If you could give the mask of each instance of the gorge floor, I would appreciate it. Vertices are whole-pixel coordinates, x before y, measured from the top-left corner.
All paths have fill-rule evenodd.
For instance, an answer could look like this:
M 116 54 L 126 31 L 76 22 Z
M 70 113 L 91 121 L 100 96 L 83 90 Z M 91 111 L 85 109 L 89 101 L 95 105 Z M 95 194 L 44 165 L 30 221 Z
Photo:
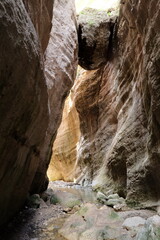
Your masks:
M 38 208 L 25 207 L 10 223 L 1 230 L 0 240 L 80 240 L 109 240 L 113 239 L 120 240 L 147 240 L 149 235 L 150 234 L 155 235 L 150 239 L 159 240 L 159 235 L 160 223 L 160 218 L 157 213 L 157 212 L 149 210 L 140 210 L 130 209 L 122 210 L 117 212 L 113 210 L 113 208 L 98 203 L 96 199 L 96 194 L 89 188 L 85 188 L 72 183 L 67 183 L 60 181 L 55 182 L 50 182 L 47 192 L 41 195 L 40 203 L 40 207 Z M 148 226 L 153 229 L 151 233 L 147 230 Z M 50 195 L 50 199 L 45 198 Z M 43 201 L 42 198 L 46 200 L 48 201 Z
M 88 188 L 83 188 L 78 185 L 71 183 L 66 183 L 62 181 L 58 181 L 56 182 L 50 182 L 48 190 L 52 195 L 52 190 L 63 196 L 62 197 L 63 201 L 65 201 L 64 194 L 69 201 L 70 202 L 66 202 L 58 204 L 50 204 L 50 201 L 45 202 L 41 199 L 40 208 L 34 208 L 26 206 L 19 212 L 15 218 L 0 230 L 0 240 L 60 240 L 65 240 L 57 231 L 62 227 L 65 220 L 68 217 L 76 211 L 76 207 L 73 208 L 67 205 L 74 205 L 79 204 L 83 202 L 95 202 L 95 194 Z M 73 195 L 75 195 L 75 199 L 71 199 Z M 76 199 L 79 202 L 75 202 Z

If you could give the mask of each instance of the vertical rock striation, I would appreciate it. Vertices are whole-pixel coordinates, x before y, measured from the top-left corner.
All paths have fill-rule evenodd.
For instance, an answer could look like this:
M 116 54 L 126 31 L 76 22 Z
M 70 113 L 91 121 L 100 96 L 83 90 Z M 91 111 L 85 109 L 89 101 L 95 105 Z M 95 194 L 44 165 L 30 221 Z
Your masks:
M 141 201 L 149 199 L 157 200 L 160 196 L 160 178 L 159 174 L 160 164 L 159 157 L 160 145 L 159 146 L 160 139 L 159 128 L 160 121 L 159 117 L 160 107 L 159 65 L 160 61 L 160 13 L 159 7 L 160 1 L 153 0 L 149 1 L 121 1 L 119 21 L 115 26 L 113 33 L 111 48 L 111 55 L 105 66 L 93 71 L 88 71 L 77 87 L 76 103 L 76 107 L 80 116 L 80 123 L 82 135 L 79 145 L 79 163 L 82 169 L 87 169 L 83 174 L 85 181 L 92 181 L 93 187 L 102 187 L 106 192 L 109 187 L 123 196 L 127 196 L 129 201 Z
M 48 171 L 48 176 L 51 181 L 57 180 L 72 181 L 74 180 L 77 151 L 77 144 L 79 140 L 80 133 L 79 126 L 79 121 L 78 114 L 75 107 L 74 102 L 74 86 L 65 102 L 63 113 L 62 121 L 57 134 L 56 139 L 53 146 L 53 152 L 51 160 Z
M 43 144 L 48 124 L 48 97 L 43 70 L 43 65 L 40 54 L 39 40 L 36 32 L 22 1 L 20 0 L 15 1 L 7 0 L 0 2 L 0 37 L 1 41 L 0 48 L 1 55 L 0 56 L 0 134 L 0 206 L 0 225 L 4 222 L 16 212 L 21 207 L 25 200 L 37 168 L 38 167 L 40 151 Z
M 47 183 L 46 173 L 50 160 L 52 152 L 52 145 L 57 133 L 57 129 L 60 124 L 62 116 L 62 111 L 64 104 L 64 102 L 73 84 L 76 73 L 77 65 L 77 29 L 76 24 L 75 5 L 74 0 L 69 1 L 67 0 L 55 0 L 54 4 L 52 26 L 51 35 L 47 49 L 45 55 L 46 55 L 45 68 L 45 73 L 47 85 L 49 99 L 48 103 L 49 111 L 49 124 L 43 147 L 40 155 L 41 161 L 34 179 L 32 186 L 32 191 L 34 192 L 38 190 L 40 191 L 44 190 Z
M 0 48 L 1 55 L 0 56 L 0 122 L 0 188 L 0 225 L 7 221 L 11 217 L 20 209 L 24 203 L 28 192 L 37 192 L 44 188 L 45 182 L 45 175 L 50 158 L 50 154 L 57 129 L 60 123 L 62 110 L 64 101 L 73 83 L 77 62 L 77 36 L 74 5 L 74 1 L 60 0 L 62 1 L 44 0 L 40 1 L 20 0 L 12 1 L 10 0 L 0 1 L 0 37 L 1 41 Z M 53 24 L 50 40 L 49 35 L 51 28 Z M 54 15 L 51 25 L 52 13 L 52 9 Z M 43 54 L 45 51 L 45 65 Z
M 37 0 L 31 1 L 33 0 L 23 0 L 23 1 L 31 19 L 38 34 L 41 42 L 42 49 L 43 53 L 45 51 L 48 44 L 49 39 L 51 30 L 52 24 L 53 8 L 54 0 L 45 0 L 41 1 Z

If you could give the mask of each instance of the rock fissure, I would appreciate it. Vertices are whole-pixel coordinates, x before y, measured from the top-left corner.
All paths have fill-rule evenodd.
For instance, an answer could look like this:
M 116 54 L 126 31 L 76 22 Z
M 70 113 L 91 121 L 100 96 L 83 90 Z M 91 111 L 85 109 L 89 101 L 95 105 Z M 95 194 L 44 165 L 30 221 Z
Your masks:
M 7 0 L 0 3 L 0 34 L 1 38 L 0 53 L 0 74 L 1 78 L 0 89 L 0 194 L 0 225 L 8 221 L 24 204 L 28 194 L 41 193 L 47 188 L 48 180 L 46 173 L 49 165 L 48 175 L 54 180 L 76 181 L 84 186 L 89 186 L 98 191 L 97 197 L 104 206 L 99 207 L 87 203 L 78 213 L 72 214 L 59 232 L 68 240 L 85 239 L 131 239 L 140 240 L 159 237 L 159 216 L 157 215 L 138 218 L 138 213 L 134 214 L 126 220 L 122 217 L 124 208 L 125 215 L 129 205 L 135 208 L 154 208 L 159 205 L 160 191 L 160 178 L 159 174 L 160 164 L 159 128 L 160 124 L 160 89 L 159 82 L 160 30 L 159 0 L 145 1 L 121 1 L 119 15 L 117 17 L 117 10 L 102 11 L 89 8 L 82 11 L 78 17 L 78 30 L 76 19 L 74 0 L 44 0 L 40 1 L 20 0 L 15 1 Z M 59 197 L 62 205 L 67 202 L 68 207 L 72 209 L 73 205 L 81 205 L 81 200 L 69 195 L 70 201 L 66 201 L 64 194 L 55 192 L 48 200 L 57 204 Z M 70 90 L 74 82 L 78 62 L 84 69 L 78 70 L 76 81 L 69 95 Z M 36 195 L 32 198 L 37 200 L 36 206 L 40 206 L 41 197 Z M 108 219 L 102 218 L 105 211 Z M 64 212 L 72 211 L 64 208 Z M 114 210 L 109 208 L 104 205 L 111 206 Z M 148 227 L 152 225 L 152 232 Z M 61 120 L 63 124 L 59 127 Z

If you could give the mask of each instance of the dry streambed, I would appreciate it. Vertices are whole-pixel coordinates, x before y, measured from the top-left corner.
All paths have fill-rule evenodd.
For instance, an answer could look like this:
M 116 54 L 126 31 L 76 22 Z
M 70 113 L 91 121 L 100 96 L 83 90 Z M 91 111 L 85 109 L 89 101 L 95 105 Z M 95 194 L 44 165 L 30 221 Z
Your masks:
M 29 198 L 27 203 L 27 207 L 17 215 L 15 219 L 2 229 L 0 237 L 1 240 L 82 240 L 156 240 L 160 240 L 160 217 L 156 211 L 143 209 L 144 210 L 137 210 L 128 208 L 125 203 L 125 200 L 116 194 L 105 195 L 100 192 L 96 194 L 89 188 L 83 188 L 72 183 L 66 183 L 60 181 L 60 182 L 51 182 L 48 190 L 39 197 L 39 195 L 35 195 Z

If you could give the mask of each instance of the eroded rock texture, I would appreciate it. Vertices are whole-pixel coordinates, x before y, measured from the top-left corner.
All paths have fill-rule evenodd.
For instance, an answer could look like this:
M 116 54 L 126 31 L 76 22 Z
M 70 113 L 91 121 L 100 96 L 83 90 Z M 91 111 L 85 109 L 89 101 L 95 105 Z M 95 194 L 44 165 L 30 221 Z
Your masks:
M 57 180 L 72 181 L 74 180 L 75 170 L 76 161 L 77 155 L 77 144 L 79 140 L 80 135 L 78 114 L 75 107 L 74 102 L 74 89 L 73 87 L 70 93 L 70 94 L 66 100 L 65 103 L 62 120 L 61 124 L 58 130 L 57 136 L 53 146 L 53 152 L 51 160 L 48 171 L 48 176 L 51 181 Z
M 18 211 L 25 201 L 28 192 L 38 192 L 46 186 L 45 175 L 48 165 L 53 142 L 56 132 L 61 120 L 61 114 L 64 101 L 73 83 L 77 61 L 77 35 L 75 19 L 74 1 L 61 0 L 54 1 L 54 5 L 51 37 L 49 41 L 49 36 L 51 25 L 53 1 L 49 0 L 35 1 L 20 0 L 12 1 L 10 0 L 0 1 L 0 53 L 0 75 L 1 79 L 0 86 L 0 187 L 0 225 L 5 222 Z M 47 47 L 45 55 L 46 61 L 44 65 L 43 61 L 43 53 Z
M 115 23 L 115 18 L 113 17 L 114 18 L 109 17 L 107 11 L 102 11 L 90 8 L 88 8 L 83 10 L 79 16 L 78 19 L 79 28 L 78 32 L 79 42 L 79 65 L 85 69 L 89 70 L 93 70 L 98 68 L 104 65 L 109 58 L 109 50 L 110 46 L 109 45 L 110 41 L 109 41 L 112 36 L 112 30 L 114 21 Z
M 40 55 L 39 38 L 38 40 L 37 34 L 22 1 L 18 0 L 15 1 L 8 0 L 0 2 L 0 53 L 1 51 L 0 60 L 0 167 L 0 225 L 10 217 L 21 207 L 25 200 L 37 168 L 38 167 L 40 151 L 43 144 L 48 124 L 48 98 L 43 69 L 43 64 Z
M 153 0 L 149 1 L 144 0 L 138 1 L 133 1 L 121 1 L 120 14 L 118 25 L 115 26 L 113 37 L 112 55 L 106 66 L 94 71 L 88 71 L 77 87 L 76 106 L 80 116 L 80 123 L 82 135 L 79 146 L 79 163 L 82 169 L 88 168 L 83 174 L 86 181 L 92 182 L 93 187 L 102 187 L 106 192 L 108 188 L 112 188 L 122 196 L 126 196 L 130 200 L 142 201 L 151 198 L 157 200 L 160 196 L 160 177 L 159 173 L 160 167 L 160 136 L 159 132 L 160 124 L 160 75 L 159 71 L 160 57 L 160 11 L 159 7 L 160 1 Z
M 48 104 L 49 110 L 49 124 L 43 147 L 40 156 L 41 160 L 35 177 L 32 186 L 32 191 L 34 192 L 38 190 L 41 191 L 45 189 L 47 182 L 46 172 L 49 164 L 52 152 L 52 145 L 57 133 L 57 129 L 60 124 L 62 116 L 62 111 L 64 104 L 66 98 L 69 93 L 69 91 L 73 84 L 76 72 L 77 64 L 77 32 L 75 11 L 74 0 L 69 1 L 67 0 L 55 0 L 54 3 L 53 15 L 51 35 L 48 46 L 46 51 L 45 72 L 46 79 L 49 98 Z
M 50 38 L 50 33 L 52 25 L 52 17 L 54 0 L 45 0 L 41 1 L 37 0 L 23 0 L 23 1 L 28 12 L 35 27 L 36 31 L 38 34 L 40 39 L 43 52 L 45 51 L 48 44 L 49 36 Z

